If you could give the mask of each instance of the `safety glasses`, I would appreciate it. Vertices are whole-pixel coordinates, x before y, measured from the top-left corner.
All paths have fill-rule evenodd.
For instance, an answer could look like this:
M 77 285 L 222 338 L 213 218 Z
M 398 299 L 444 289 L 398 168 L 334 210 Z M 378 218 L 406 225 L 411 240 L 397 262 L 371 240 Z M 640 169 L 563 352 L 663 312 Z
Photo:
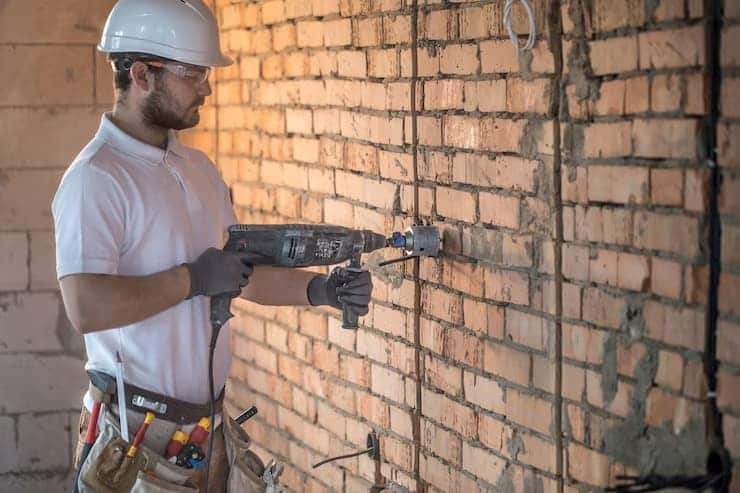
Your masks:
M 187 80 L 197 85 L 204 83 L 208 78 L 210 71 L 210 67 L 191 66 L 178 63 L 142 60 L 141 61 L 149 66 L 164 69 L 180 78 Z

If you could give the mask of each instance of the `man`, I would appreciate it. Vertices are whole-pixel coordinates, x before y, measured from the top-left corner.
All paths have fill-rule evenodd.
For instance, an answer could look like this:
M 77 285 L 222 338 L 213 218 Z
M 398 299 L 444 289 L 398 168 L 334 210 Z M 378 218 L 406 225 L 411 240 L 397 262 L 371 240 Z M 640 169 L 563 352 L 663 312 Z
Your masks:
M 222 251 L 227 226 L 237 223 L 226 186 L 205 154 L 179 143 L 174 131 L 194 127 L 199 122 L 199 108 L 211 91 L 208 80 L 209 68 L 230 65 L 232 60 L 221 53 L 215 19 L 201 0 L 120 0 L 110 13 L 98 49 L 107 53 L 114 72 L 116 98 L 113 110 L 103 115 L 97 133 L 66 171 L 52 204 L 56 235 L 57 273 L 67 314 L 75 327 L 84 335 L 88 359 L 86 368 L 115 375 L 116 353 L 121 355 L 126 383 L 174 405 L 183 402 L 199 410 L 207 409 L 208 397 L 209 296 L 230 293 L 264 305 L 329 305 L 340 309 L 339 296 L 359 315 L 366 315 L 372 287 L 367 271 L 340 287 L 334 278 L 301 270 L 250 266 L 243 254 Z M 208 491 L 223 491 L 227 473 L 220 429 L 216 431 Z M 216 394 L 224 386 L 230 366 L 230 338 L 227 332 L 220 337 L 215 351 L 214 372 Z M 144 444 L 161 449 L 179 424 L 158 417 L 148 430 Z M 88 392 L 80 421 L 80 431 L 85 433 L 93 401 Z M 140 408 L 127 412 L 132 435 L 142 416 Z

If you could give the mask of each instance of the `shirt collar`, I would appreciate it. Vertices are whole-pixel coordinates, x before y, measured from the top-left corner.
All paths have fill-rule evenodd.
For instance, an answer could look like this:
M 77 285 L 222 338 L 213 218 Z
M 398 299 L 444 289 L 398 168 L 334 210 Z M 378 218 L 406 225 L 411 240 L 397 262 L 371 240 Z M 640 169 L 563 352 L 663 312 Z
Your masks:
M 113 123 L 110 118 L 110 114 L 106 112 L 101 117 L 101 121 L 96 136 L 122 152 L 135 155 L 143 158 L 147 161 L 154 164 L 158 164 L 163 162 L 165 157 L 168 153 L 173 153 L 184 158 L 184 150 L 182 145 L 178 140 L 175 130 L 169 129 L 168 136 L 167 149 L 165 150 L 141 141 L 126 133 Z

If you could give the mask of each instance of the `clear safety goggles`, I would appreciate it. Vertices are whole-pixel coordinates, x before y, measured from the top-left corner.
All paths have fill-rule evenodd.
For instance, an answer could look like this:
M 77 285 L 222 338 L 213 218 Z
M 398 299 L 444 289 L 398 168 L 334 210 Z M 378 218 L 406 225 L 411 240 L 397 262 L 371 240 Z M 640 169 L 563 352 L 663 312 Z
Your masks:
M 197 85 L 204 83 L 208 78 L 210 71 L 210 67 L 206 67 L 187 65 L 174 62 L 166 62 L 145 60 L 141 60 L 145 65 L 164 69 L 182 79 L 187 80 Z

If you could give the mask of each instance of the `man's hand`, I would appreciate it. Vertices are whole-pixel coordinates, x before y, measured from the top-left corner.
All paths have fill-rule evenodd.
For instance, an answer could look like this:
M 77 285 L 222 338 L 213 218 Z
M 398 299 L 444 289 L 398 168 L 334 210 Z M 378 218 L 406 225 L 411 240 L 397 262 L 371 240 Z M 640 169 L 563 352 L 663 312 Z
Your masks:
M 204 251 L 194 262 L 185 264 L 190 274 L 190 289 L 187 299 L 200 295 L 211 296 L 227 293 L 237 296 L 248 283 L 249 277 L 253 271 L 252 265 L 248 263 L 250 254 L 242 252 L 225 251 L 211 247 Z
M 345 270 L 341 267 L 336 267 L 329 276 L 318 275 L 311 280 L 308 286 L 307 293 L 309 302 L 314 306 L 327 305 L 342 310 L 344 304 L 360 317 L 367 314 L 373 286 L 369 271 L 354 272 Z M 342 283 L 342 277 L 349 277 L 348 281 Z

